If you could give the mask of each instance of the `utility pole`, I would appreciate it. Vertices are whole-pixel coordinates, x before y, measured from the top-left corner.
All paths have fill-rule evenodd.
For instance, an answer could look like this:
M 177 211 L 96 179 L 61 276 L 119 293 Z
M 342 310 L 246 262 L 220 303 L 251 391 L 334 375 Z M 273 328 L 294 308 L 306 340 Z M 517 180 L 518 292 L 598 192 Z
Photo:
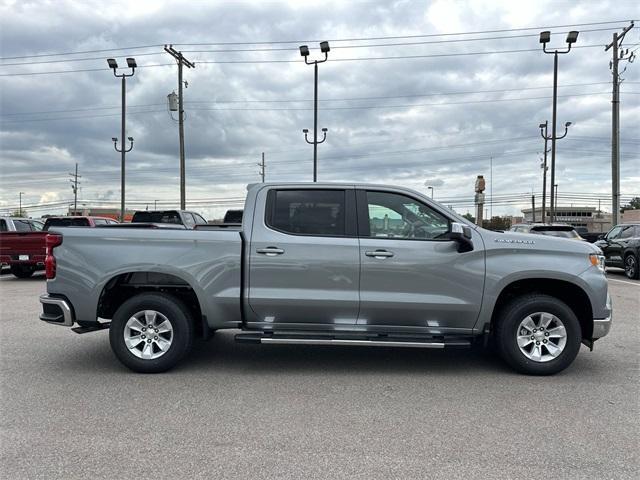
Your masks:
M 555 197 L 554 203 L 556 209 L 557 208 L 558 196 L 558 184 L 553 184 L 554 192 L 552 192 L 552 198 Z M 554 211 L 554 218 L 555 216 L 555 209 Z
M 261 176 L 261 180 L 263 184 L 265 181 L 265 161 L 264 152 L 262 152 L 262 156 L 261 163 L 258 163 L 258 166 L 262 167 L 259 173 Z
M 172 45 L 165 45 L 164 50 L 175 58 L 178 65 L 178 82 L 179 122 L 180 163 L 180 209 L 184 210 L 186 203 L 185 161 L 184 140 L 184 118 L 183 95 L 183 66 L 187 66 L 187 68 L 195 68 L 195 64 L 187 60 L 182 54 L 182 53 L 175 50 Z M 188 84 L 184 81 L 185 89 Z
M 614 32 L 612 42 L 604 48 L 606 52 L 612 47 L 612 60 L 610 64 L 613 79 L 612 100 L 612 149 L 611 153 L 612 161 L 612 225 L 618 224 L 620 204 L 620 177 L 619 138 L 620 134 L 619 127 L 619 85 L 622 81 L 620 77 L 618 66 L 620 60 L 625 60 L 631 63 L 635 57 L 633 51 L 629 56 L 629 49 L 619 51 L 626 33 L 634 27 L 633 20 L 628 27 L 624 28 L 621 34 Z
M 79 182 L 80 183 L 77 179 L 82 177 L 78 174 L 78 163 L 76 163 L 75 166 L 75 173 L 69 173 L 69 175 L 73 177 L 73 180 L 69 179 L 72 184 L 72 188 L 74 195 L 74 205 L 73 216 L 77 215 L 77 195 Z
M 24 196 L 24 192 L 20 191 L 19 194 L 19 207 L 18 216 L 21 217 L 22 217 L 22 204 L 21 199 L 23 194 Z
M 531 200 L 532 202 L 532 223 L 536 223 L 536 219 L 535 204 L 535 194 L 532 194 Z
M 491 219 L 493 218 L 493 210 L 492 212 L 493 204 L 493 199 L 492 195 L 493 187 L 493 180 L 492 171 L 493 159 L 491 155 L 490 157 L 490 199 L 489 203 L 490 209 L 490 214 L 488 218 Z

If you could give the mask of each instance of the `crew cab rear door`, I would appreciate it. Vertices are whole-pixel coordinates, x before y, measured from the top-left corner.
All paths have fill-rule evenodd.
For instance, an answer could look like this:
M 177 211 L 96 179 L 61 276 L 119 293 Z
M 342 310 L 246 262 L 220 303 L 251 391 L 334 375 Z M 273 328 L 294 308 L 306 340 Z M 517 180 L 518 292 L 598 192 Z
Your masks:
M 474 231 L 474 250 L 460 253 L 458 243 L 448 238 L 451 220 L 442 212 L 418 198 L 391 190 L 357 190 L 359 232 L 360 236 L 361 284 L 359 323 L 371 330 L 395 328 L 401 331 L 418 330 L 433 334 L 446 333 L 466 333 L 473 328 L 479 314 L 483 293 L 485 269 L 484 248 L 478 234 Z
M 294 187 L 263 189 L 258 193 L 250 242 L 248 273 L 249 280 L 247 324 L 271 325 L 275 329 L 285 327 L 320 329 L 333 329 L 345 325 L 354 325 L 357 321 L 359 302 L 359 245 L 356 232 L 354 188 Z

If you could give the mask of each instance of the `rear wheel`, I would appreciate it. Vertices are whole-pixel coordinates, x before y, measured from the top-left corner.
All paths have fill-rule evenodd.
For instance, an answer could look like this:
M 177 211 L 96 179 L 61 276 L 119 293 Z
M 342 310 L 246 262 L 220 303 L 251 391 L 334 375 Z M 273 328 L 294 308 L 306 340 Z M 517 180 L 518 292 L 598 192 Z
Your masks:
M 496 334 L 496 341 L 501 357 L 514 369 L 522 373 L 534 375 L 551 375 L 563 370 L 571 364 L 577 355 L 581 342 L 581 330 L 579 322 L 573 311 L 563 302 L 554 297 L 536 294 L 531 294 L 515 298 L 502 309 L 497 319 Z
M 638 267 L 638 259 L 633 253 L 629 253 L 625 258 L 624 264 L 625 274 L 629 279 L 640 279 L 640 271 Z
M 11 273 L 18 278 L 28 278 L 32 276 L 35 271 L 35 267 L 26 265 L 11 265 Z
M 156 373 L 166 371 L 173 367 L 189 353 L 193 342 L 193 323 L 187 308 L 181 301 L 174 297 L 155 293 L 143 293 L 129 299 L 119 307 L 112 319 L 109 335 L 111 347 L 117 358 L 126 366 L 132 370 L 143 373 Z

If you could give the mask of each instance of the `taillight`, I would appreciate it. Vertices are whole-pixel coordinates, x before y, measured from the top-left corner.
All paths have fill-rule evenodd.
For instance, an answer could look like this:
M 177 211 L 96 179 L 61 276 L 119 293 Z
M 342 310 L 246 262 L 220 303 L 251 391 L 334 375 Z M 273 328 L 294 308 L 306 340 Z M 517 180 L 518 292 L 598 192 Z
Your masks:
M 54 279 L 56 275 L 56 260 L 53 254 L 53 249 L 58 246 L 62 244 L 63 239 L 62 235 L 56 234 L 47 234 L 45 238 L 46 251 L 45 264 L 45 271 L 47 279 Z

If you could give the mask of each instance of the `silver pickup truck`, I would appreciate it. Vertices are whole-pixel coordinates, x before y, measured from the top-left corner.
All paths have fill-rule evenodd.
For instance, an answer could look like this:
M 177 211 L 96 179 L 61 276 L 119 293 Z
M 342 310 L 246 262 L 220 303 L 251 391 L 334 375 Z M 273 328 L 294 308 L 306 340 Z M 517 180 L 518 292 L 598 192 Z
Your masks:
M 40 298 L 44 310 L 39 319 L 84 333 L 108 328 L 111 347 L 121 363 L 138 372 L 164 372 L 186 356 L 196 336 L 207 338 L 217 329 L 240 329 L 236 341 L 277 344 L 346 345 L 428 348 L 469 347 L 476 344 L 493 346 L 510 366 L 522 373 L 544 375 L 559 372 L 571 364 L 583 343 L 592 349 L 595 340 L 609 333 L 612 311 L 601 251 L 591 244 L 540 235 L 494 232 L 478 228 L 448 209 L 413 190 L 378 185 L 328 184 L 260 184 L 249 185 L 241 226 L 222 228 L 206 226 L 191 230 L 96 228 L 58 228 L 47 237 L 47 293 Z

